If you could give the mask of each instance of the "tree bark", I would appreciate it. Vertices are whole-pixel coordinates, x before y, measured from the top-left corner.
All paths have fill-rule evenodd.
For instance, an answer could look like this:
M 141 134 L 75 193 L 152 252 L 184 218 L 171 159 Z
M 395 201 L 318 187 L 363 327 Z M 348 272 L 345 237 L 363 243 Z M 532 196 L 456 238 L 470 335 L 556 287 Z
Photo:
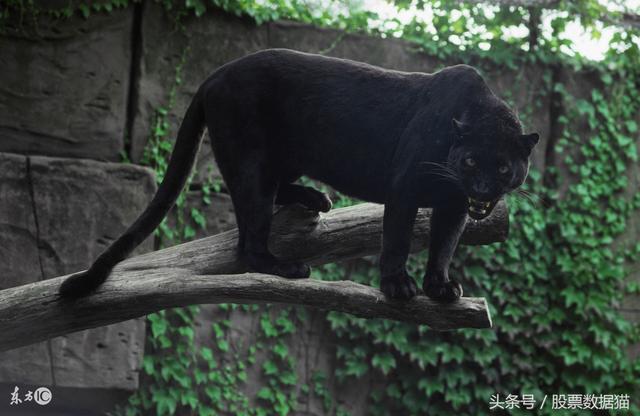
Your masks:
M 378 289 L 348 281 L 329 282 L 312 279 L 294 280 L 254 273 L 236 274 L 248 270 L 236 257 L 237 230 L 224 233 L 128 259 L 117 266 L 107 281 L 92 295 L 73 301 L 61 299 L 57 291 L 65 276 L 0 291 L 0 351 L 26 345 L 64 334 L 126 320 L 167 308 L 199 303 L 282 303 L 308 306 L 349 313 L 366 318 L 384 318 L 427 325 L 438 330 L 462 328 L 491 328 L 491 321 L 485 300 L 481 298 L 463 298 L 451 304 L 438 303 L 423 296 L 404 302 L 386 299 Z M 376 254 L 380 250 L 383 207 L 375 204 L 361 204 L 320 215 L 297 206 L 284 207 L 275 214 L 270 245 L 275 254 L 285 259 L 302 261 L 316 265 Z M 506 240 L 508 226 L 508 214 L 504 202 L 500 202 L 490 217 L 480 222 L 469 221 L 461 240 L 462 244 L 477 245 Z M 431 210 L 425 209 L 419 212 L 414 229 L 412 252 L 426 247 L 429 235 Z

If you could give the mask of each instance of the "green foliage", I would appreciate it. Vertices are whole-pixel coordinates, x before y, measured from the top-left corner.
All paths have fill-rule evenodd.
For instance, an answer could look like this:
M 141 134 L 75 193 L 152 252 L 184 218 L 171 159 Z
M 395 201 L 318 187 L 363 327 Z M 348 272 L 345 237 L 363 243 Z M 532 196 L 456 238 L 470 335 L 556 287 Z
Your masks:
M 275 415 L 288 415 L 297 408 L 297 392 L 295 388 L 298 383 L 296 368 L 296 364 L 285 341 L 296 331 L 296 315 L 294 307 L 273 308 L 268 307 L 260 315 L 260 324 L 262 331 L 258 340 L 268 352 L 266 359 L 262 363 L 262 376 L 266 382 L 258 393 L 259 402 L 262 406 L 255 409 L 255 414 L 260 416 Z
M 317 25 L 329 26 L 352 31 L 367 29 L 370 20 L 375 19 L 377 15 L 368 11 L 349 8 L 349 4 L 328 3 L 318 2 L 312 8 L 303 0 L 285 0 L 271 1 L 249 0 L 153 0 L 164 8 L 167 13 L 177 20 L 189 15 L 202 16 L 209 10 L 219 8 L 236 15 L 251 17 L 257 24 L 280 19 L 289 19 Z M 0 33 L 4 32 L 8 26 L 21 26 L 26 23 L 36 23 L 39 17 L 47 17 L 57 19 L 65 19 L 75 15 L 79 15 L 87 18 L 93 14 L 107 12 L 141 2 L 141 0 L 104 0 L 88 2 L 82 1 L 70 1 L 62 5 L 56 4 L 52 7 L 37 5 L 34 0 L 5 0 L 0 6 Z
M 149 351 L 145 355 L 143 362 L 143 378 L 142 386 L 129 400 L 129 405 L 124 409 L 119 409 L 118 413 L 129 416 L 145 414 L 170 415 L 186 413 L 204 415 L 213 415 L 223 413 L 242 415 L 254 414 L 249 411 L 249 403 L 247 397 L 239 391 L 238 385 L 245 382 L 247 377 L 245 364 L 239 359 L 224 360 L 216 357 L 224 355 L 229 358 L 228 327 L 229 323 L 228 317 L 212 325 L 210 336 L 214 341 L 214 348 L 205 347 L 197 348 L 195 340 L 196 334 L 196 326 L 195 321 L 199 313 L 199 307 L 193 307 L 177 308 L 152 314 L 147 317 L 149 326 Z

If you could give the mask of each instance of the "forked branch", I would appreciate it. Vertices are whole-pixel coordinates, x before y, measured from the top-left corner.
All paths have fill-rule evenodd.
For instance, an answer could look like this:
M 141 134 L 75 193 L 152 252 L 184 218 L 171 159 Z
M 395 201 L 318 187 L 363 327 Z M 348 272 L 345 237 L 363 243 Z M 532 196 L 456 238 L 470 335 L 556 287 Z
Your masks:
M 463 298 L 451 304 L 441 304 L 422 296 L 403 302 L 386 299 L 378 289 L 348 281 L 330 282 L 311 279 L 289 280 L 273 276 L 246 272 L 245 267 L 236 258 L 237 232 L 234 230 L 129 259 L 118 265 L 105 284 L 90 296 L 73 301 L 63 301 L 57 293 L 64 276 L 0 291 L 0 352 L 68 333 L 122 321 L 167 308 L 192 304 L 219 303 L 282 303 L 308 306 L 344 312 L 367 318 L 385 318 L 427 325 L 438 330 L 462 328 L 491 328 L 491 321 L 485 300 L 481 298 Z M 375 204 L 360 204 L 321 215 L 295 206 L 284 208 L 275 214 L 270 245 L 275 254 L 283 258 L 303 261 L 316 265 L 376 254 L 380 250 L 383 207 Z M 460 242 L 475 245 L 503 241 L 507 236 L 508 218 L 505 203 L 500 203 L 489 218 L 477 223 L 469 222 Z M 427 246 L 431 210 L 420 210 L 414 230 L 412 250 L 416 251 Z

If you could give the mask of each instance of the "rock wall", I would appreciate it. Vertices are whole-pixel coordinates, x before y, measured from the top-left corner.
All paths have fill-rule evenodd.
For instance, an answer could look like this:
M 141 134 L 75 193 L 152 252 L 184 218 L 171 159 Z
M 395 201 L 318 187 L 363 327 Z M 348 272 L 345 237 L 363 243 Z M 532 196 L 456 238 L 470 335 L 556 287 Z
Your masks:
M 131 62 L 131 45 L 132 11 L 128 9 L 93 17 L 89 20 L 76 18 L 60 23 L 44 20 L 38 22 L 37 35 L 19 32 L 6 37 L 0 37 L 0 50 L 5 58 L 0 79 L 0 152 L 87 158 L 102 160 L 118 161 L 124 148 L 124 132 L 126 116 Z
M 201 82 L 220 65 L 251 52 L 270 47 L 282 47 L 352 59 L 401 70 L 431 72 L 454 63 L 480 64 L 493 90 L 513 102 L 529 131 L 540 131 L 542 139 L 533 156 L 534 166 L 543 171 L 547 163 L 548 138 L 552 135 L 551 68 L 530 66 L 516 69 L 475 62 L 443 62 L 419 52 L 409 43 L 344 33 L 291 22 L 273 22 L 258 27 L 249 20 L 214 11 L 200 18 L 188 17 L 184 20 L 188 35 L 176 29 L 156 2 L 146 1 L 141 5 L 85 19 L 73 18 L 63 24 L 43 21 L 37 38 L 19 33 L 0 38 L 0 50 L 9 58 L 0 74 L 0 205 L 0 289 L 81 270 L 138 215 L 155 190 L 152 174 L 139 166 L 102 161 L 120 161 L 122 154 L 139 164 L 160 108 L 166 109 L 170 132 L 175 133 L 186 106 Z M 127 397 L 113 392 L 136 389 L 144 341 L 144 321 L 138 320 L 70 335 L 0 355 L 0 394 L 13 384 L 57 386 L 67 405 L 62 413 L 105 410 Z M 310 385 L 314 369 L 333 374 L 334 345 L 322 311 L 308 311 L 308 319 L 288 342 L 290 352 L 303 364 L 297 369 L 299 382 Z M 199 158 L 195 186 L 189 197 L 209 219 L 203 234 L 212 234 L 234 226 L 232 206 L 227 195 L 214 195 L 212 203 L 204 206 L 198 188 L 210 178 L 219 178 L 208 143 L 204 143 Z M 238 309 L 227 313 L 214 306 L 202 306 L 196 339 L 199 346 L 212 346 L 211 325 L 225 315 L 232 323 L 229 341 L 237 351 L 258 333 L 255 315 Z M 353 415 L 367 415 L 367 392 L 378 381 L 373 379 L 344 387 L 329 379 L 332 395 Z M 250 381 L 244 388 L 252 401 L 261 385 L 259 364 L 248 370 Z M 324 415 L 321 399 L 309 394 L 299 414 Z M 632 319 L 640 319 L 640 301 L 631 298 L 623 307 Z M 581 91 L 589 91 L 588 75 L 578 74 L 574 85 Z M 638 168 L 629 174 L 636 178 L 631 192 L 638 192 Z M 141 250 L 152 250 L 153 241 L 146 241 Z M 629 228 L 637 234 L 640 226 L 636 220 Z M 509 95 L 515 84 L 518 92 Z
M 0 153 L 0 289 L 26 284 L 86 269 L 94 258 L 130 224 L 148 203 L 155 190 L 154 174 L 146 168 L 138 166 L 81 159 L 58 158 Z M 144 319 L 138 319 L 54 338 L 47 341 L 0 353 L 0 383 L 23 386 L 48 386 L 87 389 L 117 389 L 134 390 L 138 385 L 138 375 L 144 350 L 145 332 Z M 153 249 L 153 240 L 147 240 L 137 251 L 141 252 Z

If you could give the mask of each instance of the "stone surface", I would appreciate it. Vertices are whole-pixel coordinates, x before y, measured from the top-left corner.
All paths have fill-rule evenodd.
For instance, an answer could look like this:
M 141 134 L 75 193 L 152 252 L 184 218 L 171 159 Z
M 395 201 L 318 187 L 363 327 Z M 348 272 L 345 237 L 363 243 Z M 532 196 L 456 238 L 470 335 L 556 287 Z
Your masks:
M 82 388 L 95 387 L 115 389 L 135 390 L 138 386 L 138 372 L 141 366 L 144 350 L 145 328 L 145 320 L 142 318 L 116 324 L 78 332 L 50 340 L 52 365 L 56 386 L 77 387 Z
M 19 156 L 11 154 L 0 154 L 0 238 L 0 254 L 3 280 L 2 288 L 28 283 L 35 276 L 45 279 L 81 270 L 89 266 L 93 259 L 136 218 L 149 201 L 155 189 L 155 182 L 152 173 L 146 169 L 130 165 L 96 162 L 85 160 Z M 0 381 L 10 383 L 63 386 L 67 387 L 136 389 L 138 381 L 138 371 L 142 357 L 145 331 L 143 320 L 135 320 L 72 334 L 0 354 Z M 137 251 L 149 251 L 152 247 L 152 240 L 147 240 Z
M 443 62 L 419 51 L 415 45 L 405 41 L 394 39 L 383 39 L 357 34 L 346 34 L 341 31 L 333 29 L 319 28 L 304 24 L 286 21 L 269 22 L 269 48 L 285 48 L 365 62 L 386 68 L 407 71 L 434 72 L 445 66 Z
M 487 82 L 496 95 L 509 103 L 519 117 L 525 133 L 537 132 L 540 136 L 540 140 L 534 149 L 531 156 L 531 167 L 542 173 L 546 167 L 545 153 L 550 140 L 550 115 L 549 111 L 550 101 L 549 89 L 544 77 L 551 77 L 551 69 L 546 67 L 526 65 L 516 69 L 490 66 L 484 75 Z
M 142 54 L 139 80 L 137 86 L 139 98 L 133 127 L 131 156 L 134 161 L 140 160 L 153 125 L 156 110 L 161 107 L 168 108 L 171 89 L 176 88 L 173 104 L 169 110 L 168 119 L 170 126 L 168 137 L 173 140 L 188 105 L 201 83 L 220 66 L 234 59 L 267 47 L 267 26 L 255 26 L 249 19 L 240 18 L 218 11 L 212 11 L 199 18 L 190 14 L 184 18 L 183 24 L 189 28 L 187 36 L 172 27 L 171 20 L 166 17 L 160 5 L 153 2 L 145 2 L 142 32 Z M 197 161 L 198 173 L 195 178 L 196 182 L 203 181 L 208 177 L 218 177 L 208 138 L 204 141 Z M 180 66 L 181 84 L 176 87 L 176 70 Z
M 27 161 L 27 157 L 11 154 L 1 154 L 0 160 L 0 289 L 11 287 L 34 281 L 36 277 L 41 275 L 38 258 L 37 232 L 32 203 Z
M 41 275 L 38 252 L 38 239 L 30 187 L 27 157 L 13 154 L 0 154 L 0 289 L 16 286 L 37 281 Z M 41 343 L 0 354 L 0 380 L 34 384 L 52 384 L 52 376 L 48 343 Z
M 39 227 L 42 261 L 45 279 L 81 270 L 86 267 L 115 239 L 136 219 L 146 206 L 155 191 L 155 181 L 151 171 L 138 166 L 113 163 L 102 163 L 85 160 L 31 157 L 31 171 L 36 211 Z M 149 240 L 137 250 L 150 250 L 153 246 Z
M 205 204 L 201 191 L 189 191 L 186 202 L 187 210 L 183 214 L 185 224 L 191 226 L 195 231 L 194 239 L 210 236 L 235 228 L 236 225 L 233 207 L 230 196 L 223 193 L 210 193 L 210 204 Z M 197 209 L 205 218 L 206 222 L 204 229 L 195 222 L 189 212 L 193 208 Z M 171 228 L 175 228 L 177 219 L 177 208 L 174 207 L 168 218 L 168 223 Z
M 0 37 L 3 67 L 0 73 L 0 151 L 32 154 L 89 158 L 105 160 L 118 160 L 123 144 L 130 71 L 132 7 L 107 14 L 94 14 L 90 20 L 79 17 L 72 18 L 61 24 L 40 19 L 34 34 L 18 29 L 9 36 Z
M 42 342 L 1 353 L 0 354 L 0 382 L 19 384 L 45 385 L 49 386 L 54 384 L 54 376 L 51 363 L 51 351 L 49 342 Z

